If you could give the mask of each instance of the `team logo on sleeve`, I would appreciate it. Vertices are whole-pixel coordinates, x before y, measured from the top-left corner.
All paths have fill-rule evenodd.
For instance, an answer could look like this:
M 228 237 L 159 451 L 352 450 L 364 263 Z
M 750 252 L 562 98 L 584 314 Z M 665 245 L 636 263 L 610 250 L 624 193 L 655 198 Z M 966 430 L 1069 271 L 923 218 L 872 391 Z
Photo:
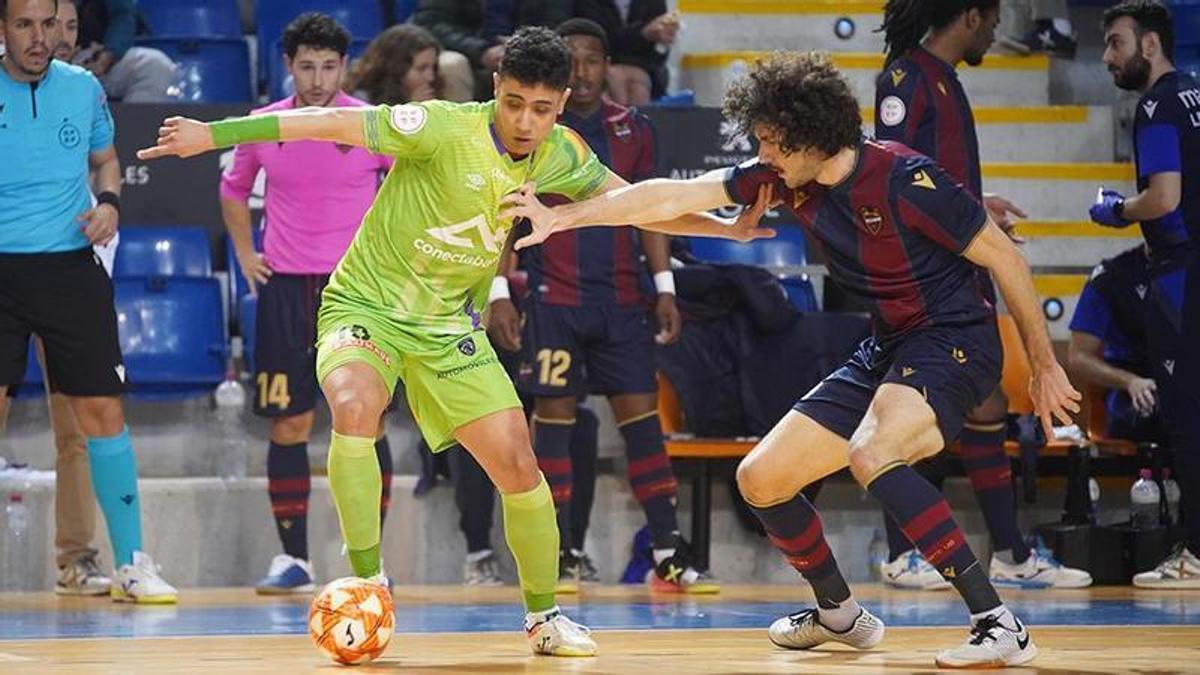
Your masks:
M 394 107 L 391 112 L 391 125 L 401 134 L 410 135 L 419 131 L 425 126 L 427 119 L 427 112 L 424 107 L 416 105 L 400 105 Z
M 880 119 L 885 126 L 895 126 L 904 121 L 907 111 L 903 100 L 896 96 L 892 95 L 883 99 L 880 103 L 879 111 Z
M 864 206 L 859 209 L 858 214 L 865 229 L 872 235 L 878 235 L 881 229 L 883 222 L 883 216 L 877 208 L 869 206 Z

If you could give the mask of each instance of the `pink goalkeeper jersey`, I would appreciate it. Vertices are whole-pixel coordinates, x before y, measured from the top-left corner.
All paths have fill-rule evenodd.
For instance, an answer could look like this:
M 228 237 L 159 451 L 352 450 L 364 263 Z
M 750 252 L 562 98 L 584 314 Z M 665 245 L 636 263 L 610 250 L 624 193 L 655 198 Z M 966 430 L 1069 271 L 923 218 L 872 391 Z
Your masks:
M 244 201 L 249 200 L 259 169 L 265 170 L 266 178 L 263 255 L 274 272 L 289 274 L 329 274 L 343 256 L 376 194 L 383 173 L 390 169 L 393 160 L 365 150 L 324 141 L 297 141 L 293 142 L 243 144 L 236 147 L 233 162 L 222 176 L 220 193 L 223 198 Z M 368 103 L 339 92 L 332 103 L 333 107 L 365 107 Z M 256 114 L 295 108 L 295 96 L 252 111 Z

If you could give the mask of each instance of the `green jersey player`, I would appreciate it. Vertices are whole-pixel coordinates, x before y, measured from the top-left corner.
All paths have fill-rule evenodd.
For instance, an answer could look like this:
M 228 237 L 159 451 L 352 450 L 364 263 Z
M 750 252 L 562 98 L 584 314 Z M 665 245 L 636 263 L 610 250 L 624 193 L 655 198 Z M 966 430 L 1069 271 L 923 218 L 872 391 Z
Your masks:
M 550 491 L 537 466 L 520 402 L 483 331 L 480 319 L 500 258 L 510 246 L 511 223 L 498 218 L 500 202 L 511 191 L 530 189 L 582 199 L 626 185 L 608 171 L 575 133 L 554 123 L 568 98 L 571 55 L 559 37 L 545 28 L 524 28 L 510 39 L 494 82 L 496 101 L 461 104 L 439 102 L 371 108 L 309 108 L 210 123 L 171 117 L 160 127 L 157 145 L 137 153 L 142 160 L 171 155 L 185 157 L 240 143 L 326 139 L 394 156 L 397 160 L 323 295 L 318 324 L 318 377 L 334 418 L 328 463 L 329 481 L 355 575 L 382 578 L 379 551 L 380 474 L 373 447 L 376 428 L 398 378 L 404 382 L 410 408 L 430 447 L 438 452 L 458 442 L 476 457 L 502 495 L 506 538 L 516 560 L 527 613 L 525 627 L 535 653 L 565 656 L 593 655 L 596 647 L 587 630 L 560 614 L 555 602 L 559 541 Z M 748 217 L 733 225 L 705 214 L 686 216 L 715 235 L 747 240 L 763 234 Z

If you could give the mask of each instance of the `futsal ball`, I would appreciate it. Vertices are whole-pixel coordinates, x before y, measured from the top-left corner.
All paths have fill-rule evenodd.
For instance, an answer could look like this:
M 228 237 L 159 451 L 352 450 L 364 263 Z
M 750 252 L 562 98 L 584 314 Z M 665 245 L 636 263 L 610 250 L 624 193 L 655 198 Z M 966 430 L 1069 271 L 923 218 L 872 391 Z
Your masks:
M 310 607 L 308 624 L 313 641 L 319 650 L 335 662 L 347 665 L 363 664 L 374 660 L 386 650 L 394 629 L 394 609 L 391 595 L 386 587 L 359 577 L 346 577 L 331 582 L 323 588 Z

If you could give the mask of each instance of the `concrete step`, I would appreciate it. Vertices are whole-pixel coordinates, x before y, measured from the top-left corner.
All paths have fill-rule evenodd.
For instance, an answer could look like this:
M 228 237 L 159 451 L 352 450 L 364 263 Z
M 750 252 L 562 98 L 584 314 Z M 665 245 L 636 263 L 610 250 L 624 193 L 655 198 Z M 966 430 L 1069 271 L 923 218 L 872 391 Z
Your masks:
M 764 50 L 811 49 L 833 51 L 881 52 L 884 46 L 882 34 L 874 32 L 882 22 L 882 2 L 875 0 L 679 0 L 678 7 L 684 23 L 675 48 L 682 53 L 697 52 L 713 49 L 760 49 Z
M 1087 219 L 1088 209 L 1095 200 L 1098 187 L 1102 185 L 1130 195 L 1134 185 L 1134 170 L 1130 164 L 1102 163 L 1016 163 L 992 162 L 982 164 L 983 186 L 986 191 L 1004 196 L 1025 210 L 1032 221 L 1069 221 L 1076 222 Z
M 988 56 L 978 68 L 961 68 L 959 74 L 970 100 L 976 105 L 1036 106 L 1048 104 L 1049 58 L 1039 55 L 1025 57 L 1005 56 Z M 765 51 L 708 51 L 682 54 L 680 88 L 689 88 L 695 90 L 697 105 L 721 106 L 726 85 L 757 59 L 767 55 Z M 846 73 L 861 103 L 872 106 L 874 100 L 874 79 L 883 66 L 883 54 L 864 52 L 858 53 L 842 52 L 832 54 L 833 62 Z
M 1115 157 L 1115 130 L 1112 106 L 1037 106 L 1021 107 L 999 106 L 980 106 L 973 109 L 979 139 L 982 162 L 1112 162 Z M 865 107 L 862 111 L 865 129 L 870 133 L 874 133 L 874 107 Z

